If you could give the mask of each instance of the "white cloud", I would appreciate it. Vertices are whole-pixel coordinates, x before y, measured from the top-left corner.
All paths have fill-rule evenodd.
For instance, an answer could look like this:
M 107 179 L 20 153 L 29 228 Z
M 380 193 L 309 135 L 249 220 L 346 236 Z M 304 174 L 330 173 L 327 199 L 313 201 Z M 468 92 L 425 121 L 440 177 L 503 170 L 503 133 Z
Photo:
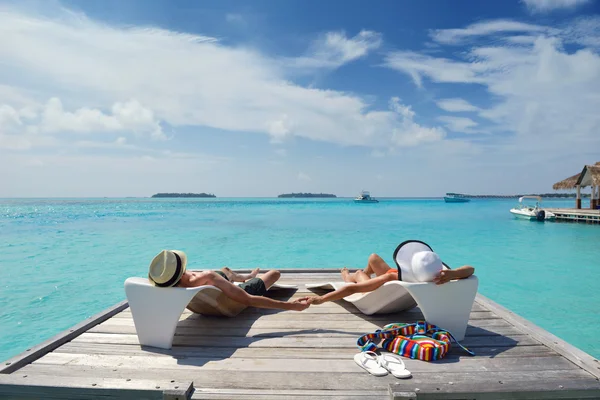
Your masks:
M 66 111 L 60 99 L 52 97 L 45 105 L 31 106 L 25 107 L 18 110 L 6 104 L 0 104 L 0 135 L 4 138 L 0 143 L 0 148 L 16 148 L 21 149 L 39 145 L 49 145 L 53 141 L 48 134 L 73 133 L 113 132 L 130 133 L 138 136 L 146 134 L 153 139 L 165 139 L 160 123 L 156 120 L 152 112 L 144 107 L 137 101 L 117 102 L 112 107 L 111 113 L 105 113 L 100 110 L 83 107 L 72 112 Z
M 480 22 L 470 25 L 465 28 L 455 29 L 442 29 L 431 32 L 432 39 L 439 43 L 446 44 L 457 44 L 468 38 L 501 33 L 512 33 L 516 32 L 527 33 L 542 33 L 550 30 L 546 27 L 508 20 L 499 20 L 495 20 Z
M 567 43 L 574 43 L 585 47 L 600 48 L 600 16 L 596 15 L 590 16 L 582 17 L 570 22 L 560 33 L 560 38 Z
M 390 108 L 392 109 L 401 116 L 401 125 L 393 130 L 393 143 L 398 146 L 415 146 L 422 143 L 436 142 L 442 140 L 446 135 L 445 131 L 438 127 L 431 128 L 422 126 L 414 122 L 414 118 L 415 114 L 411 107 L 401 104 L 399 98 L 395 97 L 390 100 Z
M 422 87 L 422 77 L 427 76 L 435 82 L 464 83 L 481 83 L 482 79 L 478 75 L 481 69 L 474 65 L 445 58 L 439 58 L 410 51 L 395 51 L 386 55 L 384 65 L 390 68 L 404 72 L 410 76 L 418 87 Z
M 328 32 L 313 43 L 308 55 L 289 60 L 289 65 L 298 68 L 337 68 L 344 64 L 366 56 L 371 51 L 379 48 L 382 42 L 381 34 L 373 31 L 363 30 L 353 37 L 348 38 L 345 32 L 340 31 L 336 32 Z
M 558 9 L 569 9 L 574 8 L 581 5 L 589 2 L 591 0 L 521 0 L 527 6 L 530 11 L 535 12 L 546 12 Z
M 297 176 L 298 180 L 303 181 L 307 181 L 307 182 L 312 180 L 310 176 L 303 172 L 299 172 Z
M 600 115 L 597 111 L 600 106 L 600 55 L 592 48 L 566 49 L 563 43 L 574 40 L 570 33 L 564 30 L 556 34 L 538 36 L 531 45 L 516 46 L 498 41 L 496 46 L 474 46 L 459 59 L 440 58 L 413 52 L 393 52 L 387 56 L 387 65 L 412 77 L 416 85 L 421 86 L 426 78 L 435 83 L 475 84 L 486 91 L 492 104 L 488 107 L 474 105 L 479 108 L 478 115 L 496 124 L 495 131 L 504 135 L 507 144 L 514 137 L 515 145 L 525 145 L 532 149 L 541 149 L 541 140 L 547 154 L 565 151 L 563 144 L 566 138 L 580 146 L 600 148 Z M 469 128 L 470 122 L 453 120 L 453 129 Z M 450 103 L 450 109 L 457 104 Z M 442 103 L 441 108 L 449 105 Z
M 441 99 L 436 102 L 439 108 L 449 112 L 466 112 L 477 111 L 480 109 L 465 100 L 461 98 L 448 98 L 446 99 Z
M 157 138 L 163 135 L 158 121 L 173 126 L 199 126 L 224 130 L 267 134 L 276 143 L 293 136 L 345 145 L 374 146 L 398 145 L 406 141 L 418 144 L 421 140 L 420 131 L 393 110 L 377 110 L 363 97 L 338 91 L 307 88 L 290 82 L 289 77 L 294 71 L 285 68 L 281 59 L 270 57 L 248 48 L 227 46 L 210 37 L 176 33 L 156 28 L 117 28 L 98 23 L 78 14 L 66 13 L 58 18 L 32 15 L 4 7 L 0 12 L 0 85 L 9 86 L 11 91 L 30 94 L 30 89 L 36 89 L 35 101 L 42 103 L 53 96 L 61 99 L 61 105 L 51 102 L 45 130 L 55 132 L 59 130 L 84 131 L 100 128 L 115 132 L 144 130 Z M 338 32 L 326 34 L 312 49 L 312 55 L 323 65 L 335 66 L 362 57 L 381 44 L 381 35 L 370 31 L 362 31 L 351 39 Z M 415 136 L 412 140 L 397 140 L 400 134 L 404 137 Z M 41 89 L 38 84 L 41 80 L 48 83 Z
M 275 150 L 275 154 L 276 154 L 281 157 L 283 157 L 287 156 L 287 150 L 282 148 Z
M 63 132 L 89 133 L 94 132 L 131 132 L 139 135 L 147 133 L 154 139 L 165 139 L 161 126 L 154 116 L 153 112 L 145 108 L 135 100 L 115 103 L 112 107 L 110 115 L 97 109 L 81 108 L 73 112 L 65 111 L 62 102 L 57 98 L 51 98 L 43 109 L 39 126 L 41 131 L 50 133 Z
M 280 115 L 280 117 L 267 122 L 267 132 L 271 137 L 271 143 L 280 143 L 290 136 L 293 126 L 293 122 L 289 118 L 287 114 Z
M 22 125 L 20 114 L 16 109 L 10 106 L 6 105 L 0 105 L 0 134 L 4 133 L 5 134 L 13 131 Z
M 445 123 L 446 127 L 450 130 L 456 132 L 460 132 L 469 134 L 478 133 L 478 131 L 473 129 L 478 126 L 478 123 L 469 118 L 461 117 L 445 116 L 441 116 L 436 119 Z

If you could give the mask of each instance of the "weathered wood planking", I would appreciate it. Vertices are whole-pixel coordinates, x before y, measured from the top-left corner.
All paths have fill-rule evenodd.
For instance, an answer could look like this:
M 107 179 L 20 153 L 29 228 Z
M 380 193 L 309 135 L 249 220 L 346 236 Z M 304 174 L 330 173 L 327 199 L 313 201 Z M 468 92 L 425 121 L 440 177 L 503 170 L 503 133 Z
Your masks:
M 356 337 L 314 337 L 310 335 L 291 337 L 244 337 L 223 335 L 217 338 L 199 335 L 181 336 L 176 335 L 173 341 L 173 346 L 185 345 L 184 346 L 237 347 L 262 348 L 269 347 L 304 348 L 318 349 L 323 348 L 356 348 Z M 506 347 L 536 345 L 541 344 L 528 335 L 521 334 L 517 335 L 483 336 L 467 337 L 460 343 L 470 348 L 495 346 Z M 134 345 L 139 344 L 137 336 L 133 334 L 107 334 L 85 333 L 72 340 L 78 343 L 127 344 Z
M 406 365 L 413 374 L 412 379 L 401 381 L 390 375 L 377 378 L 370 375 L 355 364 L 352 358 L 357 351 L 356 340 L 359 335 L 372 331 L 392 322 L 411 322 L 424 318 L 418 308 L 402 313 L 367 316 L 362 314 L 351 304 L 341 301 L 312 307 L 302 312 L 248 309 L 235 318 L 204 317 L 185 311 L 178 322 L 173 349 L 165 350 L 139 346 L 130 311 L 126 309 L 87 326 L 83 333 L 70 337 L 45 356 L 30 358 L 14 372 L 0 377 L 11 381 L 0 381 L 0 395 L 22 398 L 84 398 L 213 399 L 353 399 L 483 399 L 490 400 L 503 399 L 600 398 L 600 384 L 590 371 L 598 361 L 524 320 L 479 295 L 472 309 L 466 338 L 461 342 L 476 352 L 476 357 L 468 356 L 455 345 L 445 359 L 430 363 L 406 359 Z M 293 283 L 299 286 L 297 290 L 270 291 L 269 296 L 283 301 L 323 292 L 306 290 L 306 282 L 339 281 L 339 270 L 311 272 L 306 270 L 282 271 L 282 283 Z M 187 385 L 195 390 L 187 393 L 181 387 Z
M 375 378 L 356 366 L 355 372 L 344 372 L 330 371 L 326 373 L 320 371 L 314 372 L 248 371 L 243 372 L 205 369 L 198 365 L 195 369 L 148 369 L 141 365 L 136 370 L 115 366 L 107 368 L 67 365 L 59 367 L 55 365 L 32 364 L 23 368 L 23 373 L 35 376 L 47 375 L 57 377 L 83 378 L 93 376 L 97 378 L 154 380 L 159 379 L 167 380 L 172 379 L 193 381 L 195 387 L 210 388 L 233 388 L 256 389 L 258 397 L 261 389 L 334 390 L 345 390 L 357 388 L 364 390 L 381 390 L 400 380 L 390 375 Z M 583 384 L 591 382 L 590 374 L 580 369 L 513 371 L 486 371 L 462 372 L 458 366 L 454 372 L 424 373 L 416 373 L 404 383 L 411 386 L 435 383 L 439 384 L 452 382 L 456 385 L 475 380 L 488 381 L 492 380 L 518 382 L 537 380 L 545 381 L 566 380 L 579 381 Z
M 113 399 L 184 400 L 190 397 L 193 389 L 192 381 L 168 380 L 161 378 L 151 380 L 135 379 L 118 379 L 82 376 L 76 379 L 72 379 L 51 375 L 39 375 L 24 373 L 0 374 L 0 398 L 17 399 L 27 398 L 36 399 L 100 399 L 109 398 Z
M 106 320 L 123 311 L 128 305 L 126 301 L 122 301 L 114 306 L 93 316 L 88 318 L 69 329 L 47 340 L 4 362 L 0 367 L 0 374 L 8 374 L 39 358 L 63 344 L 68 342 L 90 328 Z
M 59 353 L 125 355 L 142 355 L 148 357 L 167 357 L 180 358 L 193 357 L 246 358 L 325 359 L 351 359 L 356 353 L 356 348 L 340 348 L 332 349 L 322 348 L 317 351 L 310 348 L 263 348 L 259 351 L 253 348 L 218 347 L 177 346 L 167 350 L 150 348 L 146 347 L 142 348 L 136 345 L 123 345 L 88 343 L 67 343 L 54 352 Z M 534 346 L 500 347 L 496 346 L 484 347 L 478 347 L 476 351 L 476 358 L 490 358 L 513 357 L 517 358 L 555 356 L 558 354 L 542 344 Z M 453 346 L 448 355 L 448 359 L 471 358 L 461 349 Z
M 34 365 L 81 366 L 96 368 L 111 368 L 116 365 L 121 369 L 136 369 L 176 370 L 196 370 L 199 365 L 204 370 L 214 370 L 270 372 L 344 372 L 353 373 L 360 372 L 352 359 L 347 357 L 335 359 L 305 359 L 301 362 L 291 363 L 289 359 L 281 358 L 249 358 L 190 357 L 180 358 L 164 357 L 152 359 L 152 363 L 146 363 L 147 357 L 143 355 L 112 355 L 52 353 L 33 363 Z M 491 358 L 482 360 L 475 358 L 465 358 L 460 360 L 461 371 L 465 372 L 490 371 L 520 371 L 569 370 L 573 365 L 563 357 L 555 355 L 550 357 L 521 359 L 517 358 Z M 405 361 L 408 369 L 415 373 L 426 372 L 430 373 L 451 372 L 456 369 L 456 359 L 445 359 L 435 363 L 426 363 L 415 360 L 409 359 Z

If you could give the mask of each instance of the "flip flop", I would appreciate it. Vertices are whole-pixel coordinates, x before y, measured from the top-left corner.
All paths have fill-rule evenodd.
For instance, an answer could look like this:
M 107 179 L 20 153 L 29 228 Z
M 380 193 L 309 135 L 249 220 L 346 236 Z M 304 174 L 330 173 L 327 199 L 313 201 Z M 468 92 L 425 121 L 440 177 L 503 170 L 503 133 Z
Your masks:
M 407 370 L 404 361 L 398 356 L 394 354 L 390 353 L 383 353 L 380 357 L 380 365 L 388 371 L 395 377 L 403 379 L 408 378 L 412 376 L 411 372 Z
M 381 366 L 381 361 L 378 355 L 371 351 L 366 351 L 357 354 L 354 356 L 354 360 L 360 367 L 364 369 L 372 375 L 377 376 L 384 376 L 388 374 L 388 370 L 387 370 Z

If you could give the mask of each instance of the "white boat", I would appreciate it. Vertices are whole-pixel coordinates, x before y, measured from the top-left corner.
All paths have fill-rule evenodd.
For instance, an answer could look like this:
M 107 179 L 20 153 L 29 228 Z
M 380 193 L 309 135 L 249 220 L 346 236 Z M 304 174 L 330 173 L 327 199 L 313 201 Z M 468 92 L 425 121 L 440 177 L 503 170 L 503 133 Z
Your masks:
M 377 203 L 380 202 L 376 199 L 375 199 L 370 196 L 370 192 L 366 191 L 363 190 L 354 200 L 354 202 L 359 203 Z
M 517 218 L 540 221 L 549 220 L 553 220 L 557 217 L 552 212 L 545 210 L 541 207 L 542 198 L 539 196 L 523 196 L 519 198 L 519 205 L 509 210 Z M 536 200 L 535 205 L 529 205 L 523 201 L 528 199 Z

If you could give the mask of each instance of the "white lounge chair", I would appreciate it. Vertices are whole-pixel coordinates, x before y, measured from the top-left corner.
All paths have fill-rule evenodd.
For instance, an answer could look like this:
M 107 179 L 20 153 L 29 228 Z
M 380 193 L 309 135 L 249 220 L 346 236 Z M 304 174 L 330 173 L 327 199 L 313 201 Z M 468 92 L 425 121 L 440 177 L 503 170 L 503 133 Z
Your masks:
M 147 278 L 135 277 L 129 277 L 124 284 L 125 292 L 133 318 L 136 331 L 140 345 L 149 346 L 166 349 L 171 349 L 177 323 L 182 313 L 186 307 L 194 312 L 206 315 L 216 315 L 234 317 L 247 307 L 232 300 L 223 294 L 221 290 L 214 286 L 208 285 L 190 288 L 171 287 L 167 288 L 156 287 L 149 282 Z M 284 285 L 275 283 L 268 289 L 293 289 L 298 287 L 294 285 Z
M 432 251 L 428 245 L 420 241 L 412 240 L 401 243 L 394 252 L 394 260 L 398 268 L 400 280 L 388 282 L 372 292 L 351 294 L 343 299 L 353 304 L 363 313 L 367 315 L 401 312 L 412 308 L 418 305 L 426 321 L 451 332 L 458 341 L 464 339 L 470 314 L 478 288 L 478 278 L 474 275 L 464 279 L 451 281 L 441 285 L 430 282 L 417 282 L 410 268 L 410 262 L 414 254 L 421 251 Z M 340 282 L 325 282 L 325 283 L 306 284 L 307 288 L 336 289 L 352 283 Z M 445 269 L 449 268 L 446 264 L 442 264 Z

